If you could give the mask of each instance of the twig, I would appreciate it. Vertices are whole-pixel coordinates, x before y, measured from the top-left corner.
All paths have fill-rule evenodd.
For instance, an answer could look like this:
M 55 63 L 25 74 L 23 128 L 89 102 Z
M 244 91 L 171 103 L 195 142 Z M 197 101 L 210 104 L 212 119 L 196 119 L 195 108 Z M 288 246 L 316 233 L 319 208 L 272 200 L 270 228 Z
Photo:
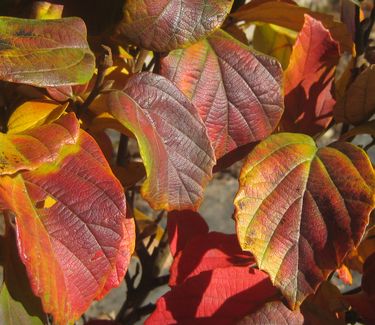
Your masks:
M 82 111 L 82 110 L 87 109 L 103 89 L 105 74 L 106 69 L 113 65 L 112 54 L 110 47 L 102 45 L 103 51 L 101 55 L 99 56 L 97 65 L 98 71 L 97 77 L 93 88 L 91 92 L 82 105 L 79 106 L 77 110 L 78 117 Z

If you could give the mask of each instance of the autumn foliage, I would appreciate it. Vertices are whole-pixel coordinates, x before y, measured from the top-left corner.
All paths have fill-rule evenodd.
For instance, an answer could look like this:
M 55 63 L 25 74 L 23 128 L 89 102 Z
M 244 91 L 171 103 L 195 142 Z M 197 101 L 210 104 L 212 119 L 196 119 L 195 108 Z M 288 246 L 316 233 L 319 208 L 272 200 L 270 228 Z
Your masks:
M 357 321 L 372 325 L 375 321 L 375 226 L 371 213 L 375 205 L 375 173 L 368 152 L 375 144 L 375 63 L 371 32 L 375 18 L 375 9 L 366 14 L 359 1 L 342 0 L 340 19 L 302 7 L 290 0 L 193 0 L 135 0 L 98 2 L 96 9 L 89 1 L 21 1 L 4 1 L 0 8 L 0 213 L 4 230 L 0 237 L 0 263 L 4 270 L 0 296 L 0 323 L 6 325 L 75 324 L 95 300 L 100 300 L 125 280 L 127 288 L 123 305 L 115 320 L 82 320 L 90 324 L 132 324 L 142 319 L 145 324 L 344 324 Z M 212 231 L 198 211 L 214 173 L 219 172 L 241 160 L 242 164 L 234 207 L 235 235 Z M 351 284 L 353 270 L 360 273 L 362 284 L 350 292 L 341 292 L 332 281 L 335 271 L 345 284 Z M 144 305 L 148 292 L 166 283 L 171 289 L 154 303 Z M 142 199 L 150 206 L 149 212 L 141 212 L 137 204 Z M 356 145 L 359 135 L 368 135 L 368 144 Z M 136 148 L 128 147 L 131 141 L 138 144 Z

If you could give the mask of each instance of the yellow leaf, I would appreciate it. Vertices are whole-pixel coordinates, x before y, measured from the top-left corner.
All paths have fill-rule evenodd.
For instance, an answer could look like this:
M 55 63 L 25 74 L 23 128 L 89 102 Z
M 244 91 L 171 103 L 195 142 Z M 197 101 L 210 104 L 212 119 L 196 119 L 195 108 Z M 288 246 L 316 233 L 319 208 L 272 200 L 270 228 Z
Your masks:
M 68 105 L 68 103 L 61 105 L 57 103 L 49 101 L 28 101 L 23 104 L 16 109 L 11 116 L 8 122 L 8 134 L 14 134 L 22 132 L 42 125 L 51 123 L 58 119 L 62 115 L 66 109 Z

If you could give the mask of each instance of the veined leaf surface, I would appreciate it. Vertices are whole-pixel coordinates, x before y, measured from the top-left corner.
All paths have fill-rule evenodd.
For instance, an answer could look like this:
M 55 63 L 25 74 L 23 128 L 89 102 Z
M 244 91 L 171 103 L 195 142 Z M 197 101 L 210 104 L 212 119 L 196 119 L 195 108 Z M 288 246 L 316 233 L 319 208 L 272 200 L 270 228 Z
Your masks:
M 208 35 L 216 29 L 223 23 L 233 4 L 233 0 L 161 0 L 157 1 L 151 0 L 127 0 L 124 9 L 124 18 L 119 28 L 119 33 L 141 47 L 158 52 L 166 52 L 179 48 L 185 47 L 198 41 Z
M 53 123 L 44 125 L 18 133 L 13 134 L 12 128 L 8 134 L 0 133 L 0 175 L 10 175 L 22 170 L 32 170 L 44 163 L 54 161 L 57 157 L 61 149 L 65 145 L 76 143 L 79 133 L 79 123 L 72 113 L 64 116 Z M 13 119 L 10 120 L 15 123 Z
M 26 267 L 33 292 L 41 298 L 44 311 L 52 314 L 57 324 L 65 325 L 78 319 L 86 310 L 94 299 L 100 299 L 112 288 L 118 286 L 124 277 L 134 246 L 134 220 L 126 218 L 126 209 L 124 192 L 119 182 L 113 175 L 103 155 L 94 140 L 85 131 L 79 131 L 74 142 L 63 146 L 55 159 L 39 165 L 36 169 L 13 175 L 0 176 L 0 195 L 1 209 L 11 210 L 16 215 L 16 224 L 18 247 L 21 258 Z
M 197 108 L 207 128 L 209 136 L 215 150 L 216 158 L 219 158 L 240 146 L 263 139 L 269 135 L 276 127 L 283 112 L 282 81 L 282 70 L 279 63 L 275 59 L 253 51 L 223 31 L 219 30 L 207 38 L 185 49 L 173 51 L 167 57 L 162 60 L 161 74 L 169 79 L 190 99 Z
M 354 145 L 344 142 L 337 142 L 328 147 L 318 149 L 310 136 L 299 134 L 280 133 L 269 137 L 258 145 L 249 155 L 242 169 L 240 179 L 240 188 L 235 199 L 237 234 L 242 248 L 253 253 L 256 258 L 259 268 L 269 273 L 274 284 L 280 289 L 292 308 L 296 308 L 310 294 L 314 292 L 319 284 L 335 269 L 340 265 L 348 251 L 359 243 L 369 219 L 369 215 L 374 207 L 375 174 L 372 165 L 364 151 Z
M 317 20 L 305 14 L 305 23 L 300 33 L 294 46 L 289 65 L 285 73 L 285 112 L 282 123 L 284 130 L 290 132 L 298 132 L 313 135 L 325 129 L 329 124 L 333 117 L 333 109 L 335 101 L 331 92 L 336 66 L 340 58 L 339 45 L 331 36 L 329 31 Z
M 140 147 L 140 151 L 147 173 L 147 178 L 142 187 L 141 192 L 143 196 L 151 205 L 155 209 L 176 210 L 197 209 L 203 197 L 203 190 L 212 176 L 212 168 L 215 163 L 215 159 L 212 147 L 207 135 L 206 129 L 196 109 L 186 97 L 166 78 L 150 73 L 142 73 L 130 78 L 124 91 L 115 91 L 110 93 L 107 98 L 108 109 L 111 114 L 135 135 Z
M 34 85 L 41 87 L 80 84 L 88 82 L 94 73 L 95 65 L 95 58 L 88 45 L 86 38 L 86 26 L 81 18 L 67 18 L 52 20 L 38 20 L 7 17 L 0 17 L 0 80 Z

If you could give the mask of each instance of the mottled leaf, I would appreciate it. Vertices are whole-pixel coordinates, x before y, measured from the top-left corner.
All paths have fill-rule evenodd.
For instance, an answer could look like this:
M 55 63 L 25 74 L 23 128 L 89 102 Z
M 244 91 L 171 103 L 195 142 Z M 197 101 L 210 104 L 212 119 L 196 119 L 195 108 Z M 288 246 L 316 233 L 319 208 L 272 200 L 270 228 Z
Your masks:
M 234 39 L 224 31 L 219 30 L 206 39 L 183 50 L 175 50 L 162 60 L 161 73 L 173 82 L 190 99 L 197 108 L 207 128 L 209 136 L 215 150 L 216 157 L 219 158 L 240 146 L 263 139 L 269 135 L 277 126 L 283 111 L 283 102 L 281 85 L 282 81 L 282 71 L 278 62 L 270 57 L 251 51 L 248 47 Z
M 170 249 L 172 256 L 175 256 L 179 252 L 194 238 L 201 235 L 207 235 L 209 230 L 208 226 L 206 222 L 199 213 L 188 210 L 183 211 L 173 211 L 168 214 L 167 223 L 168 238 Z
M 34 128 L 39 127 L 45 124 L 49 124 L 55 121 L 63 114 L 66 109 L 68 105 L 61 105 L 57 103 L 49 101 L 35 101 L 28 101 L 17 107 L 10 117 L 7 124 L 8 129 L 7 134 L 15 134 L 23 132 Z
M 295 311 L 292 311 L 285 306 L 281 301 L 273 301 L 267 303 L 255 312 L 247 316 L 237 323 L 237 325 L 261 325 L 259 324 L 270 325 L 274 324 L 281 325 L 299 325 L 305 324 L 303 315 L 301 314 L 299 310 Z
M 167 52 L 174 49 L 188 46 L 204 38 L 220 26 L 224 21 L 232 6 L 234 0 L 195 0 L 191 1 L 179 0 L 162 0 L 158 1 L 146 0 L 127 0 L 124 9 L 124 18 L 118 29 L 119 33 L 135 44 L 147 49 L 159 52 Z
M 37 20 L 6 17 L 0 17 L 0 79 L 12 82 L 30 84 L 41 87 L 77 84 L 83 84 L 90 80 L 94 72 L 95 64 L 95 58 L 88 45 L 86 38 L 86 26 L 81 18 L 66 18 L 55 20 Z
M 78 319 L 94 300 L 102 298 L 110 289 L 119 285 L 124 277 L 134 246 L 134 225 L 132 219 L 127 219 L 124 193 L 120 184 L 113 175 L 99 148 L 90 136 L 81 130 L 72 144 L 63 146 L 55 160 L 40 165 L 37 169 L 13 176 L 2 176 L 0 184 L 0 201 L 5 205 L 0 208 L 12 210 L 16 216 L 16 225 L 19 253 L 26 267 L 33 291 L 41 299 L 45 312 L 52 314 L 57 324 L 65 325 Z
M 141 73 L 131 78 L 123 91 L 114 91 L 108 94 L 106 98 L 109 112 L 136 136 L 140 148 L 140 152 L 146 169 L 147 178 L 142 187 L 141 192 L 143 196 L 151 205 L 155 209 L 175 210 L 192 209 L 197 209 L 203 197 L 203 190 L 212 176 L 212 168 L 215 163 L 214 153 L 207 135 L 206 129 L 195 108 L 185 96 L 168 80 L 163 77 L 150 73 Z
M 199 275 L 189 278 L 182 284 L 175 287 L 157 301 L 156 309 L 146 321 L 145 325 L 159 324 L 214 325 L 232 325 L 248 314 L 258 309 L 263 303 L 276 295 L 277 291 L 272 285 L 267 275 L 261 271 L 244 267 L 233 266 L 226 268 L 220 268 L 210 271 L 201 272 Z
M 255 29 L 253 39 L 253 43 L 254 49 L 271 56 L 276 58 L 281 64 L 284 70 L 288 67 L 289 62 L 292 51 L 293 46 L 297 35 L 293 35 L 293 37 L 284 33 L 282 33 L 277 29 L 275 25 L 269 24 L 258 24 Z
M 198 235 L 187 243 L 183 250 L 176 255 L 173 263 L 170 269 L 170 277 L 169 286 L 175 286 L 184 282 L 189 278 L 199 274 L 199 273 L 216 269 L 235 266 L 249 266 L 255 263 L 251 254 L 242 251 L 237 239 L 235 235 L 226 234 L 215 232 L 209 232 L 211 233 Z
M 74 115 L 70 114 L 65 116 L 51 124 L 44 125 L 16 134 L 6 134 L 0 133 L 0 175 L 13 174 L 21 170 L 31 170 L 36 168 L 46 162 L 51 162 L 56 159 L 61 149 L 64 145 L 76 143 L 79 132 L 79 124 Z
M 337 122 L 343 122 L 351 124 L 359 124 L 365 121 L 375 113 L 375 65 L 371 65 L 360 74 L 357 77 L 347 90 L 344 97 L 339 99 L 334 109 L 334 117 Z
M 374 199 L 375 177 L 373 168 L 369 159 L 363 150 L 349 143 L 339 141 L 327 147 L 318 149 L 309 135 L 282 133 L 271 136 L 257 146 L 249 155 L 241 171 L 239 191 L 235 199 L 235 215 L 238 237 L 242 248 L 254 254 L 259 268 L 269 273 L 274 284 L 280 289 L 293 309 L 300 305 L 307 295 L 313 293 L 321 282 L 327 278 L 328 274 L 339 266 L 350 249 L 359 244 L 369 220 L 369 215 L 375 204 Z
M 297 31 L 301 30 L 304 24 L 304 15 L 307 14 L 317 20 L 321 21 L 324 26 L 330 31 L 330 33 L 335 40 L 340 43 L 340 48 L 341 52 L 347 52 L 351 53 L 355 50 L 351 36 L 346 27 L 343 23 L 335 21 L 333 16 L 312 11 L 307 8 L 298 6 L 291 1 L 265 0 L 253 0 L 244 6 L 240 10 L 230 15 L 238 21 L 257 22 L 255 21 L 274 24 Z
M 325 129 L 329 124 L 333 117 L 333 108 L 335 101 L 331 92 L 336 66 L 340 57 L 338 43 L 332 39 L 330 33 L 321 23 L 306 14 L 305 19 L 305 23 L 295 43 L 289 65 L 285 73 L 285 112 L 282 123 L 285 131 L 307 133 L 305 134 L 313 135 Z

